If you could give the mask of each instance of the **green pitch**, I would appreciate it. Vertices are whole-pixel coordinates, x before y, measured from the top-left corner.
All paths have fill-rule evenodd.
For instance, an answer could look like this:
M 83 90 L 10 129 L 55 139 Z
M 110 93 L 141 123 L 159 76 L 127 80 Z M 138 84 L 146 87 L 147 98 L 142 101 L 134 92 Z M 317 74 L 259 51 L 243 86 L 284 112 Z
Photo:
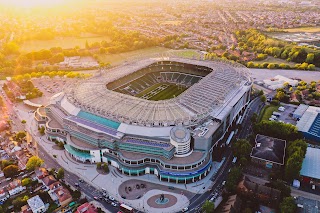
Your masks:
M 152 86 L 147 89 L 136 95 L 136 97 L 139 97 L 148 96 L 147 100 L 152 100 L 156 101 L 170 99 L 176 97 L 186 90 L 187 88 L 187 87 L 175 85 L 176 84 L 163 83 L 159 83 Z M 167 87 L 166 88 L 160 91 L 159 90 L 158 88 L 163 86 L 163 87 Z M 157 94 L 152 94 L 155 93 Z

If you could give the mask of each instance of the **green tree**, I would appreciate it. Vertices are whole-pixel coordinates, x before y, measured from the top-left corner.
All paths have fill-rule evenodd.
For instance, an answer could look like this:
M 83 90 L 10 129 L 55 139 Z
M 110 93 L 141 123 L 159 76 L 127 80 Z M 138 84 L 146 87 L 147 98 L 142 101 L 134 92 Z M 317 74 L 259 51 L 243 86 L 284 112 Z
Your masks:
M 97 166 L 97 169 L 101 169 L 102 163 L 100 162 L 98 162 L 96 166 Z
M 308 53 L 307 57 L 305 62 L 310 63 L 308 64 L 313 63 L 314 57 L 315 56 L 314 53 Z
M 241 168 L 237 167 L 233 167 L 230 171 L 230 173 L 229 173 L 226 181 L 226 185 L 225 185 L 227 190 L 232 193 L 234 193 L 236 190 L 237 185 L 240 180 L 242 176 L 242 173 Z
M 206 200 L 202 206 L 202 211 L 203 211 L 207 213 L 212 213 L 214 211 L 215 207 L 214 203 L 207 200 Z
M 24 180 L 23 178 L 21 182 L 22 186 L 27 186 L 31 185 L 32 180 L 30 179 L 32 178 L 24 178 Z
M 107 163 L 105 163 L 104 162 L 103 167 L 104 172 L 108 173 L 109 172 L 109 168 Z
M 234 156 L 238 157 L 239 159 L 243 157 L 246 158 L 248 158 L 252 149 L 252 147 L 249 141 L 244 139 L 240 139 L 235 142 L 232 148 L 234 153 Z
M 57 179 L 61 179 L 64 178 L 64 169 L 63 168 L 59 168 L 57 175 Z
M 45 162 L 42 159 L 37 156 L 33 156 L 30 158 L 29 159 L 26 165 L 26 169 L 30 171 L 34 170 L 42 165 Z
M 26 120 L 22 120 L 21 122 L 22 124 L 26 124 Z
M 295 201 L 293 197 L 286 197 L 286 199 L 285 197 L 281 203 L 280 202 L 280 207 L 281 213 L 293 213 L 295 212 L 297 207 Z
M 1 205 L 0 207 L 0 213 L 4 213 L 4 211 Z
M 265 95 L 264 95 L 260 96 L 261 103 L 262 102 L 266 102 L 267 99 Z
M 7 177 L 12 177 L 10 178 L 14 177 L 14 176 L 19 174 L 19 170 L 18 166 L 14 165 L 10 165 L 6 167 L 3 169 L 4 176 Z

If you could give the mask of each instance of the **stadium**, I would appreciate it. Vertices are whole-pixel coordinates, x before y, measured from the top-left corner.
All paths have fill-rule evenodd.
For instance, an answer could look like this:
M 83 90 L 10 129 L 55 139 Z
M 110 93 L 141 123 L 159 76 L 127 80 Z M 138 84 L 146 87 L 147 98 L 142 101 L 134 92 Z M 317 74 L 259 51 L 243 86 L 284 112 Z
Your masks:
M 110 165 L 116 167 L 121 173 L 132 176 L 137 176 L 147 174 L 154 174 L 162 181 L 169 181 L 179 183 L 190 183 L 203 178 L 210 172 L 212 165 L 212 153 L 215 147 L 233 125 L 243 112 L 249 101 L 252 84 L 248 69 L 236 63 L 216 60 L 212 61 L 188 59 L 172 57 L 173 58 L 146 58 L 142 60 L 138 60 L 100 72 L 95 76 L 87 80 L 79 82 L 73 85 L 68 85 L 64 91 L 53 96 L 48 106 L 36 109 L 35 118 L 39 126 L 45 126 L 46 137 L 52 141 L 61 141 L 65 143 L 65 150 L 75 159 L 84 163 L 106 162 Z

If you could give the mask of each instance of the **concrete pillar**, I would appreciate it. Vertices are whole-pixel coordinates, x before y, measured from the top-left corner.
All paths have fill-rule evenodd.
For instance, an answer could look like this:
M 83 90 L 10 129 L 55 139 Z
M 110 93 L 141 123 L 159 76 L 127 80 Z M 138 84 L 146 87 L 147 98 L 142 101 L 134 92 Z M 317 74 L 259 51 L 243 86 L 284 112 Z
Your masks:
M 195 179 L 193 176 L 192 182 L 194 183 Z

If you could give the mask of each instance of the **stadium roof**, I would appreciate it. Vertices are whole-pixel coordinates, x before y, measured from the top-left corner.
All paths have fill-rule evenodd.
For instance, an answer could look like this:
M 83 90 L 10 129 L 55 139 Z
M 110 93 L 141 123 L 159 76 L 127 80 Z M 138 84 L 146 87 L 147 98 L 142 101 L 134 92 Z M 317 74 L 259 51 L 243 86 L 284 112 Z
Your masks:
M 304 104 L 300 104 L 296 110 L 294 111 L 293 116 L 296 118 L 301 118 L 305 112 L 308 108 L 309 106 Z
M 61 102 L 63 107 L 69 108 L 65 110 L 75 113 L 81 109 L 103 117 L 123 123 L 144 126 L 165 126 L 181 124 L 188 125 L 198 122 L 211 114 L 225 104 L 228 100 L 232 100 L 233 95 L 241 88 L 251 86 L 250 78 L 248 69 L 243 66 L 236 63 L 216 61 L 205 61 L 177 58 L 169 58 L 165 59 L 147 59 L 138 61 L 111 69 L 103 75 L 92 78 L 85 82 L 69 87 L 66 91 L 66 97 Z M 107 89 L 106 84 L 116 80 L 155 63 L 169 63 L 163 60 L 190 64 L 212 68 L 212 72 L 177 97 L 172 99 L 157 101 L 147 100 L 120 93 Z M 69 103 L 75 106 L 74 109 Z
M 320 159 L 320 149 L 316 148 L 308 147 L 307 150 L 305 158 L 303 161 L 302 166 L 300 173 L 301 176 L 309 177 L 311 178 L 320 179 L 320 169 L 319 165 Z

